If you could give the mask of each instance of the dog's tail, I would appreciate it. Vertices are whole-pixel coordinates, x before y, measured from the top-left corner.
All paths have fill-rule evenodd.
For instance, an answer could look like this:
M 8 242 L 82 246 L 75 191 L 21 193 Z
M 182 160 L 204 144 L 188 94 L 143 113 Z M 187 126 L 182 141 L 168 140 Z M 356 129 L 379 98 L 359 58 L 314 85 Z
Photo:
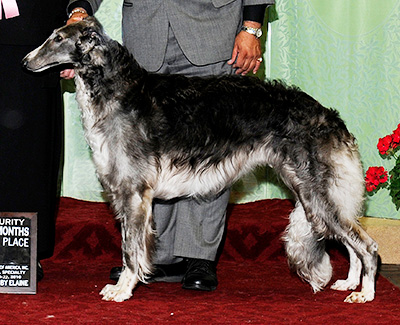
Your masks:
M 332 276 L 332 268 L 329 255 L 325 252 L 325 238 L 317 234 L 313 229 L 312 223 L 308 221 L 303 206 L 298 201 L 295 208 L 290 215 L 290 222 L 283 237 L 289 266 L 294 271 L 304 280 L 310 284 L 315 292 L 322 290 L 330 280 Z

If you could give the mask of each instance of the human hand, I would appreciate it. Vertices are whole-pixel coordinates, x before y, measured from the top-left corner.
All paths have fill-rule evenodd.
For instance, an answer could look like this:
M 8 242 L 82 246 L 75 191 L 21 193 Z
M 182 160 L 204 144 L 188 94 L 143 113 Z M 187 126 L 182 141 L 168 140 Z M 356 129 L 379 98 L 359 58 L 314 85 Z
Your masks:
M 237 69 L 236 74 L 246 75 L 247 73 L 251 71 L 255 74 L 258 70 L 262 61 L 261 55 L 262 55 L 260 40 L 254 36 L 244 31 L 242 31 L 236 36 L 231 59 L 227 62 Z M 259 23 L 258 27 L 255 22 L 254 25 L 248 27 L 260 28 L 261 26 Z M 251 24 L 246 23 L 246 27 Z
M 87 17 L 88 15 L 84 9 L 82 8 L 75 8 L 72 13 L 72 14 L 69 18 L 66 23 L 68 25 L 75 22 L 80 21 Z M 65 69 L 60 72 L 60 77 L 66 79 L 73 79 L 74 77 L 74 69 Z
M 60 77 L 64 79 L 73 79 L 74 77 L 74 69 L 65 69 L 60 72 Z
M 68 25 L 75 22 L 80 21 L 87 17 L 88 17 L 88 15 L 85 9 L 79 7 L 72 9 L 72 14 L 68 19 L 66 23 Z

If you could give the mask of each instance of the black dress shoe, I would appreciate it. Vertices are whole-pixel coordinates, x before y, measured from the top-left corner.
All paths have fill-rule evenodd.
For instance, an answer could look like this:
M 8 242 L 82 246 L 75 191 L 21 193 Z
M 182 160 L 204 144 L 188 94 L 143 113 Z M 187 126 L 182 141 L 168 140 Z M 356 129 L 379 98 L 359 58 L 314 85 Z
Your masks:
M 114 281 L 118 282 L 120 276 L 122 272 L 122 267 L 113 267 L 110 272 L 110 274 L 109 278 Z
M 188 262 L 187 270 L 182 280 L 182 288 L 192 290 L 211 291 L 215 290 L 218 284 L 215 263 L 211 261 L 199 259 L 189 259 Z
M 167 265 L 160 265 L 158 264 L 154 266 L 155 268 L 153 273 L 147 280 L 148 283 L 159 282 L 181 282 L 186 270 L 187 264 L 185 260 L 181 262 Z M 122 267 L 113 267 L 110 272 L 110 279 L 115 281 L 119 281 L 118 280 L 122 272 Z

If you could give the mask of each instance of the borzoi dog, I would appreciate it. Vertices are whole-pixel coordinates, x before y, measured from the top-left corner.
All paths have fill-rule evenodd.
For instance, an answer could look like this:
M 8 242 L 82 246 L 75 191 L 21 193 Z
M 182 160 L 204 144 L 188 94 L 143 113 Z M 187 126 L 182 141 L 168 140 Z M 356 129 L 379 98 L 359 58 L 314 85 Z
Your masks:
M 104 300 L 123 301 L 131 297 L 132 291 L 139 281 L 145 282 L 152 269 L 152 257 L 155 239 L 152 216 L 152 202 L 155 197 L 166 200 L 179 197 L 209 198 L 217 195 L 256 166 L 267 165 L 273 167 L 294 195 L 297 202 L 284 236 L 289 265 L 316 291 L 323 289 L 331 279 L 332 269 L 329 256 L 325 250 L 326 239 L 339 240 L 349 250 L 350 268 L 347 279 L 335 282 L 331 287 L 336 290 L 354 290 L 359 284 L 362 273 L 362 291 L 351 293 L 344 301 L 362 303 L 374 300 L 377 265 L 377 245 L 359 225 L 358 218 L 362 212 L 364 189 L 362 168 L 355 140 L 335 110 L 325 108 L 312 98 L 295 87 L 288 87 L 277 81 L 265 82 L 250 77 L 228 76 L 203 78 L 149 73 L 139 66 L 127 49 L 104 34 L 101 26 L 95 18 L 88 19 L 55 30 L 45 43 L 24 58 L 23 65 L 31 71 L 41 71 L 60 64 L 73 64 L 75 71 L 76 97 L 80 107 L 86 138 L 93 152 L 94 161 L 102 184 L 109 194 L 112 206 L 122 226 L 123 271 L 117 284 L 105 286 L 101 292 Z

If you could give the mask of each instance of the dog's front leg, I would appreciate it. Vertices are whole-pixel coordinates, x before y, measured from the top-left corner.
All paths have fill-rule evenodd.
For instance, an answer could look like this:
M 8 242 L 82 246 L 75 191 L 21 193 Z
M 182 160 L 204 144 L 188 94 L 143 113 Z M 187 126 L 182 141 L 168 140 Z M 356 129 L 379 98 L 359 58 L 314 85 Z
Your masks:
M 129 209 L 125 209 L 124 203 L 121 206 L 115 205 L 116 209 L 120 209 L 122 241 L 123 265 L 123 271 L 116 285 L 106 285 L 100 293 L 103 297 L 103 300 L 121 302 L 128 299 L 132 296 L 132 291 L 139 281 L 146 283 L 146 276 L 151 274 L 152 268 L 151 258 L 154 248 L 154 237 L 155 233 L 152 226 L 152 207 L 153 191 L 147 188 L 142 194 L 135 193 L 130 200 Z
M 132 295 L 132 291 L 138 282 L 138 278 L 136 274 L 130 269 L 128 267 L 124 267 L 124 269 L 120 276 L 117 284 L 115 285 L 108 284 L 101 290 L 100 294 L 103 295 L 103 300 L 110 301 L 121 302 L 129 299 Z

